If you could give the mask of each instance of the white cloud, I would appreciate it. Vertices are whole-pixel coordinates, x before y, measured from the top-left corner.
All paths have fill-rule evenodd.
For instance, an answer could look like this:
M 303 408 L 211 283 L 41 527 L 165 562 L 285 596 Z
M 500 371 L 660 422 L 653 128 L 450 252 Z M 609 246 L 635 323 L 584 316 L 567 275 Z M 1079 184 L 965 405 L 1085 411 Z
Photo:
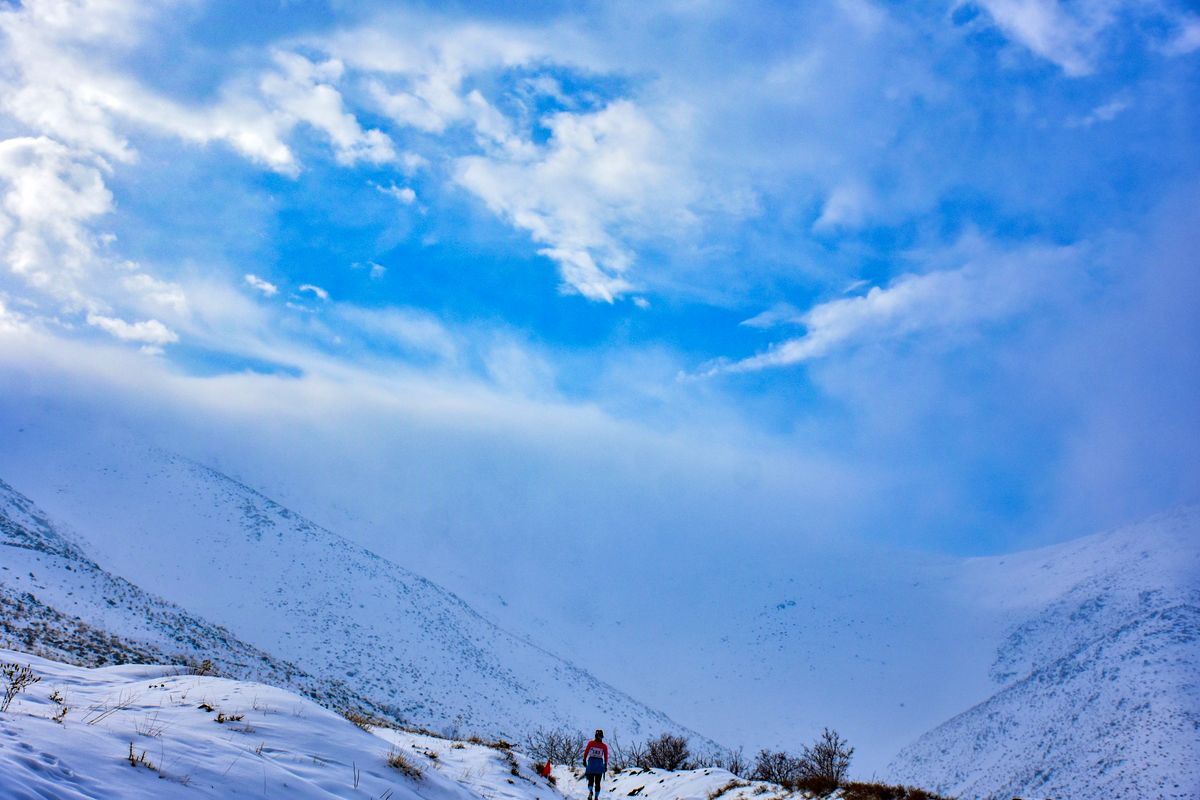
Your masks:
M 786 324 L 799 324 L 802 320 L 802 313 L 789 303 L 779 303 L 739 323 L 743 326 L 760 329 L 767 329 Z
M 25 330 L 27 326 L 23 316 L 12 310 L 7 308 L 3 297 L 0 297 L 0 334 L 13 334 Z
M 372 81 L 369 85 L 370 95 L 385 114 L 396 122 L 430 133 L 443 133 L 449 124 L 463 118 L 465 106 L 458 93 L 461 75 L 444 73 L 428 76 L 413 87 L 413 91 L 389 92 L 380 81 Z
M 737 373 L 797 364 L 826 356 L 837 350 L 871 342 L 881 342 L 919 334 L 950 336 L 1021 314 L 1043 301 L 1056 303 L 1078 271 L 1077 251 L 1069 247 L 1030 248 L 999 255 L 982 250 L 980 242 L 970 241 L 960 245 L 960 249 L 975 250 L 964 266 L 921 274 L 903 274 L 885 288 L 873 287 L 864 295 L 828 301 L 795 316 L 779 306 L 743 323 L 762 327 L 785 322 L 804 326 L 804 335 L 784 341 L 765 352 L 739 361 L 711 363 L 703 374 Z
M 851 181 L 840 184 L 833 189 L 823 206 L 821 214 L 813 226 L 814 231 L 827 232 L 841 229 L 860 227 L 866 220 L 877 204 L 871 191 L 863 182 Z
M 555 375 L 553 367 L 549 362 L 514 342 L 499 342 L 489 349 L 485 356 L 485 368 L 491 384 L 509 394 L 528 397 L 554 397 Z
M 1067 124 L 1073 127 L 1090 127 L 1100 123 L 1112 121 L 1132 106 L 1132 102 L 1124 96 L 1115 98 L 1096 107 L 1085 116 L 1076 120 L 1072 120 Z
M 91 313 L 87 316 L 88 324 L 94 326 L 123 341 L 136 342 L 158 347 L 178 341 L 178 336 L 160 321 L 153 319 L 133 323 L 117 318 Z
M 316 297 L 323 301 L 329 300 L 329 295 L 328 291 L 318 286 L 310 284 L 304 284 L 299 287 L 298 291 L 311 293 Z
M 35 288 L 77 307 L 85 303 L 80 281 L 92 265 L 99 242 L 86 223 L 110 211 L 113 199 L 102 178 L 103 162 L 86 161 L 65 146 L 45 137 L 19 137 L 0 141 L 0 241 L 4 249 L 4 261 L 13 272 Z
M 393 183 L 387 186 L 382 186 L 377 184 L 373 184 L 377 191 L 388 196 L 392 197 L 405 205 L 411 205 L 416 199 L 416 192 L 410 187 L 400 187 Z
M 267 73 L 261 80 L 261 89 L 275 113 L 284 115 L 284 124 L 303 122 L 323 132 L 333 145 L 337 162 L 350 166 L 360 161 L 378 164 L 397 160 L 398 156 L 391 140 L 379 130 L 364 130 L 353 115 L 345 111 L 341 95 L 332 85 L 342 77 L 344 65 L 335 59 L 315 63 L 295 53 L 277 51 L 274 58 L 281 71 Z
M 1190 14 L 1182 17 L 1179 21 L 1179 29 L 1175 36 L 1163 46 L 1163 50 L 1169 55 L 1180 56 L 1190 54 L 1200 48 L 1200 16 Z
M 384 277 L 388 271 L 385 266 L 373 261 L 367 261 L 365 262 L 357 262 L 351 265 L 351 268 L 355 270 L 367 270 L 369 277 L 373 280 L 378 280 Z
M 458 358 L 459 346 L 451 332 L 438 320 L 429 314 L 401 308 L 369 309 L 352 306 L 338 308 L 338 317 L 351 324 L 369 338 L 404 351 L 434 358 L 441 362 L 454 362 Z
M 189 310 L 187 296 L 183 288 L 178 284 L 158 279 L 144 273 L 137 273 L 123 278 L 122 284 L 131 296 L 147 306 L 179 315 L 186 315 Z
M 49 315 L 88 312 L 102 315 L 111 313 L 111 306 L 127 306 L 147 314 L 185 315 L 189 312 L 187 295 L 178 284 L 148 275 L 135 263 L 114 259 L 108 251 L 115 237 L 92 230 L 95 221 L 113 210 L 113 199 L 103 177 L 110 168 L 104 160 L 45 137 L 20 137 L 0 141 L 0 246 L 4 249 L 3 264 L 43 300 L 49 300 L 54 309 L 44 309 Z
M 297 126 L 307 124 L 328 139 L 338 163 L 349 166 L 363 161 L 376 164 L 402 160 L 390 139 L 380 130 L 364 130 L 355 117 L 346 111 L 341 94 L 334 86 L 342 77 L 343 67 L 337 60 L 313 61 L 284 49 L 273 52 L 274 65 L 255 76 L 242 76 L 221 88 L 217 101 L 206 106 L 187 106 L 151 91 L 110 64 L 114 41 L 106 33 L 109 27 L 122 27 L 125 45 L 147 33 L 153 5 L 89 0 L 85 2 L 43 3 L 0 14 L 0 30 L 8 37 L 4 52 L 10 73 L 0 80 L 0 95 L 5 109 L 26 124 L 63 141 L 120 161 L 132 161 L 136 155 L 121 129 L 131 124 L 200 144 L 223 141 L 249 159 L 280 173 L 296 175 L 301 167 L 287 140 Z M 109 22 L 71 26 L 62 24 L 63 17 L 76 15 Z M 87 50 L 79 46 L 80 38 L 89 41 Z
M 629 101 L 615 101 L 599 111 L 584 113 L 559 112 L 542 120 L 551 135 L 544 146 L 505 147 L 487 155 L 462 157 L 458 162 L 455 180 L 478 196 L 495 213 L 529 233 L 534 242 L 544 245 L 538 252 L 557 262 L 566 287 L 594 300 L 610 301 L 634 287 L 626 277 L 634 256 L 622 235 L 657 222 L 670 228 L 692 219 L 687 206 L 694 190 L 689 175 L 676 168 L 663 134 L 641 109 Z
M 1036 54 L 1055 63 L 1068 75 L 1081 76 L 1093 71 L 1094 37 L 1111 19 L 1110 2 L 1085 2 L 1076 5 L 1074 14 L 1055 0 L 981 0 L 981 4 L 1004 32 Z
M 409 15 L 396 9 L 369 27 L 341 31 L 309 42 L 347 63 L 378 76 L 367 84 L 368 91 L 378 108 L 397 123 L 428 133 L 441 134 L 454 125 L 469 121 L 474 112 L 463 88 L 464 81 L 471 74 L 496 68 L 528 63 L 546 55 L 545 34 L 509 26 L 451 23 L 429 15 Z
M 26 0 L 18 5 L 24 15 L 40 28 L 54 34 L 56 38 L 76 42 L 82 42 L 102 40 L 125 45 L 135 38 L 147 19 L 166 3 L 150 0 Z
M 479 151 L 455 158 L 454 179 L 510 225 L 528 233 L 543 255 L 557 263 L 565 290 L 608 303 L 635 287 L 629 276 L 638 246 L 647 237 L 669 237 L 696 220 L 693 208 L 705 203 L 712 206 L 746 205 L 736 192 L 705 193 L 687 159 L 693 129 L 675 101 L 640 104 L 628 98 L 612 101 L 602 108 L 576 112 L 580 97 L 566 103 L 561 83 L 549 75 L 524 76 L 502 106 L 470 80 L 514 67 L 558 63 L 604 69 L 592 54 L 562 44 L 578 38 L 578 31 L 552 36 L 545 29 L 483 24 L 458 24 L 431 17 L 412 19 L 400 11 L 368 29 L 344 31 L 310 42 L 348 64 L 377 76 L 368 83 L 369 94 L 379 109 L 397 123 L 430 134 L 447 135 L 455 128 L 472 133 Z M 568 108 L 535 119 L 538 97 L 553 98 Z M 393 195 L 403 203 L 416 199 L 404 189 Z M 547 140 L 533 136 L 537 128 L 550 131 Z
M 275 285 L 251 273 L 244 274 L 244 282 L 251 287 L 268 297 L 275 296 L 278 292 L 278 287 Z
M 1094 73 L 1104 53 L 1104 34 L 1114 26 L 1128 25 L 1129 29 L 1151 31 L 1164 26 L 1179 30 L 1170 41 L 1158 44 L 1159 49 L 1171 55 L 1182 55 L 1200 47 L 1200 22 L 1195 15 L 1175 10 L 1171 4 L 1138 0 L 1077 0 L 1073 2 L 1058 0 L 978 0 L 1005 34 L 1039 56 L 1058 65 L 1066 75 L 1078 77 Z M 1153 24 L 1139 25 L 1148 18 Z

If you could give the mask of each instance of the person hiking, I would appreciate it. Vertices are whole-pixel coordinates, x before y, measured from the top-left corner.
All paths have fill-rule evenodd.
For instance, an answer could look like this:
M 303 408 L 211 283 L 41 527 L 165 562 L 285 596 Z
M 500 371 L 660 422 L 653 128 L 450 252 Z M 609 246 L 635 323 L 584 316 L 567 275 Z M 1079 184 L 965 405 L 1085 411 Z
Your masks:
M 602 779 L 608 767 L 609 755 L 608 746 L 603 742 L 604 735 L 603 730 L 597 729 L 593 740 L 587 743 L 583 752 L 583 759 L 589 792 L 588 796 L 589 800 L 598 800 L 600 793 Z

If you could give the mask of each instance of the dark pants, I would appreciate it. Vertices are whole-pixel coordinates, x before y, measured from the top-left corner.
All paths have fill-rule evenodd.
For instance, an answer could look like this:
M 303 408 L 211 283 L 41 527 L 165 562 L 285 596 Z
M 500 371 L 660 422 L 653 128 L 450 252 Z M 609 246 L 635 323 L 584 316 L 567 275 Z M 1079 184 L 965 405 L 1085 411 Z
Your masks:
M 603 773 L 588 773 L 586 776 L 588 784 L 589 794 L 590 796 L 594 790 L 595 795 L 598 796 L 600 792 L 601 784 Z

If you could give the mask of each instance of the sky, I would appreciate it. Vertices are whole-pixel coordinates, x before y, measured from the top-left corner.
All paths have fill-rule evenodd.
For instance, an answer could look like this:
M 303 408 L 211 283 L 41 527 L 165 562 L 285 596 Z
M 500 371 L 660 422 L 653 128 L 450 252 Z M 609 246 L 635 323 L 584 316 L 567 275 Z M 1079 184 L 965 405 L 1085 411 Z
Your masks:
M 10 425 L 35 412 L 133 426 L 313 512 L 455 539 L 548 542 L 621 530 L 658 540 L 861 541 L 962 554 L 1002 552 L 1077 536 L 1200 499 L 1200 263 L 1199 10 L 1174 0 L 980 0 L 976 2 L 763 2 L 449 3 L 13 0 L 0 4 L 0 395 Z

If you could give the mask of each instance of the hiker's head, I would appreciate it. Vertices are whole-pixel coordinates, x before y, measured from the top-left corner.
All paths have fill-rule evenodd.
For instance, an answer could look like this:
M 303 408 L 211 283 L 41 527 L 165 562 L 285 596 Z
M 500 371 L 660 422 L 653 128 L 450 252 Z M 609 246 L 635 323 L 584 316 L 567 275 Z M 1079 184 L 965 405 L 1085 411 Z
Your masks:
M 597 729 L 595 732 L 595 740 L 603 740 L 604 734 L 603 730 Z

